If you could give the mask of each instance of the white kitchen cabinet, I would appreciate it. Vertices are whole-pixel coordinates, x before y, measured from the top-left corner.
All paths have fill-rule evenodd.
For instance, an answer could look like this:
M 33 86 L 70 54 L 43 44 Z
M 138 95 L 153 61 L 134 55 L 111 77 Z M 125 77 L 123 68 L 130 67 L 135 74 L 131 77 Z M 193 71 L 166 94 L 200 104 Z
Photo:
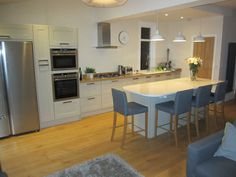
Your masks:
M 77 48 L 77 29 L 75 28 L 64 27 L 54 26 L 50 26 L 49 28 L 50 44 L 51 48 Z
M 112 79 L 114 80 L 110 80 L 102 81 L 102 108 L 109 108 L 113 106 L 112 93 L 111 91 L 112 89 L 113 88 L 121 90 L 124 88 L 122 87 L 126 85 L 125 79 Z
M 33 32 L 32 25 L 0 25 L 0 39 L 13 40 L 32 40 L 33 38 Z
M 80 106 L 79 99 L 74 99 L 70 100 L 54 102 L 55 115 L 55 119 L 61 119 L 73 117 L 80 115 Z
M 80 86 L 80 97 L 89 97 L 94 96 L 101 95 L 101 82 L 99 81 L 95 82 L 81 83 Z
M 48 26 L 40 25 L 35 25 L 33 26 L 34 36 L 34 53 L 36 80 L 37 93 L 39 112 L 40 118 L 40 122 L 46 122 L 54 120 L 54 111 L 53 102 L 52 83 L 50 65 L 49 41 L 48 34 Z
M 97 96 L 93 96 L 84 98 L 81 98 L 81 113 L 88 113 L 88 112 L 100 110 L 102 108 L 101 103 L 102 105 L 101 100 L 101 95 Z

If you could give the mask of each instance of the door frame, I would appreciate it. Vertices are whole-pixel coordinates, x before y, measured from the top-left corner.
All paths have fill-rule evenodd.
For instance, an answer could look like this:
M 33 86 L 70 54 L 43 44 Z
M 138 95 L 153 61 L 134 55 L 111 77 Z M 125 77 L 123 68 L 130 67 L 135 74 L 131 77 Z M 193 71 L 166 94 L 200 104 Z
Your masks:
M 216 43 L 218 39 L 217 40 L 217 35 L 215 34 L 206 34 L 202 36 L 205 37 L 214 37 L 215 41 L 214 39 L 214 47 L 213 47 L 214 49 L 213 54 L 212 69 L 212 74 L 211 79 L 218 79 L 219 76 L 216 76 L 214 68 L 216 68 L 215 66 L 217 65 L 216 56 Z M 194 35 L 192 36 L 191 45 L 191 54 L 193 57 L 194 45 L 194 38 L 199 35 Z M 219 62 L 218 66 L 220 64 Z
M 140 70 L 140 66 L 141 52 L 141 28 L 143 27 L 150 28 L 151 30 L 151 37 L 155 32 L 156 28 L 156 24 L 152 22 L 148 22 L 140 21 L 138 24 L 138 37 L 139 41 L 138 50 L 138 60 L 137 62 L 138 70 Z M 155 65 L 156 63 L 156 46 L 154 42 L 150 42 L 150 53 L 149 68 L 150 66 L 151 68 L 155 61 Z

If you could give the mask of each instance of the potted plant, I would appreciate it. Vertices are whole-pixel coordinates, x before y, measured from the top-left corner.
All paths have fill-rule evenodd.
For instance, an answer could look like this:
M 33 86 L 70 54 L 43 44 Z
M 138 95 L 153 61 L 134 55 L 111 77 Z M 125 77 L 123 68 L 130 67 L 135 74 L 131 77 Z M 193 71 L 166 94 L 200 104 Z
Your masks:
M 88 77 L 86 78 L 93 79 L 94 75 L 95 72 L 96 74 L 96 70 L 94 68 L 86 67 L 85 72 L 86 76 Z
M 187 59 L 187 63 L 189 64 L 190 73 L 190 77 L 192 81 L 196 80 L 196 78 L 198 71 L 199 68 L 202 64 L 202 59 L 198 57 L 192 57 Z

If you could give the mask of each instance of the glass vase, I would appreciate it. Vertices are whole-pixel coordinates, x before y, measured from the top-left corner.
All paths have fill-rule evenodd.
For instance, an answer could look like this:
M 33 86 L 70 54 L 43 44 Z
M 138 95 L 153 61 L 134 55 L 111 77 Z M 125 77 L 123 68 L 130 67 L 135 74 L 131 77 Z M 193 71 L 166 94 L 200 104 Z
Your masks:
M 190 71 L 190 77 L 191 81 L 196 81 L 197 77 L 197 72 L 195 72 L 191 70 Z

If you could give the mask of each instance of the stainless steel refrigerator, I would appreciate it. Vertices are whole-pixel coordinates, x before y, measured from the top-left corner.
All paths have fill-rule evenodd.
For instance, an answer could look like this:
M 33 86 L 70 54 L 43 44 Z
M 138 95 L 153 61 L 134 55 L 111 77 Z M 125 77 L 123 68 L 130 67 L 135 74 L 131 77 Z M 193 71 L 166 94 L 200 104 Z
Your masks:
M 0 41 L 0 138 L 5 137 L 11 135 L 15 135 L 33 131 L 39 130 L 39 118 L 37 102 L 36 87 L 34 70 L 33 51 L 33 46 L 32 42 L 12 41 Z

